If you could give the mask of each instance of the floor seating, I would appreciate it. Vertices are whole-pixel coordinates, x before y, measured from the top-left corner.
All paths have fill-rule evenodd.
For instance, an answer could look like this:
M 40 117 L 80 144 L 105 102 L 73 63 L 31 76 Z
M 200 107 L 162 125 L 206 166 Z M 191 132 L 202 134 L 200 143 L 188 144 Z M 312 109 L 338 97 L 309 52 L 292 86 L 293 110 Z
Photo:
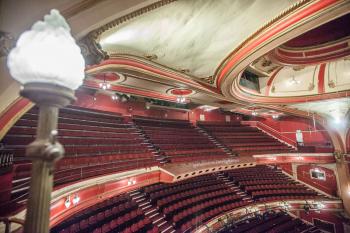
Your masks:
M 253 167 L 236 169 L 234 170 L 224 172 L 229 178 L 232 181 L 242 189 L 254 199 L 257 201 L 273 201 L 277 200 L 300 199 L 317 199 L 321 197 L 314 191 L 309 189 L 305 186 L 293 180 L 287 176 L 283 174 L 280 170 L 263 165 Z
M 209 138 L 197 130 L 191 123 L 187 121 L 158 119 L 134 116 L 133 120 L 142 130 L 143 132 L 153 145 L 157 148 L 160 153 L 166 157 L 172 162 L 189 162 L 197 160 L 206 160 L 227 158 L 228 156 L 222 149 L 217 147 Z
M 175 228 L 182 232 L 191 228 L 200 222 L 203 222 L 224 211 L 246 205 L 248 202 L 243 201 L 240 195 L 238 195 L 214 174 L 209 174 L 170 184 L 157 184 L 144 188 L 143 190 L 150 198 L 152 202 L 157 204 L 159 210 L 165 215 L 167 220 L 172 221 Z
M 236 221 L 231 221 L 222 228 L 218 233 L 301 233 L 299 232 L 308 233 L 321 233 L 322 231 L 311 225 L 305 223 L 301 220 L 293 217 L 283 212 L 266 212 L 262 214 L 258 214 L 253 217 L 246 217 L 240 220 Z
M 51 233 L 74 233 L 91 232 L 98 233 L 119 232 L 128 233 L 157 232 L 156 227 L 151 223 L 150 219 L 145 216 L 141 208 L 126 194 L 122 195 L 116 196 L 86 209 L 74 215 L 74 217 L 70 218 L 51 229 Z
M 118 196 L 97 204 L 82 211 L 73 217 L 66 220 L 51 230 L 52 233 L 91 232 L 105 233 L 110 232 L 160 232 L 159 227 L 147 217 L 147 205 L 155 206 L 150 217 L 156 211 L 178 232 L 191 232 L 196 227 L 208 221 L 214 217 L 236 208 L 244 207 L 253 203 L 258 203 L 266 198 L 275 198 L 275 200 L 302 199 L 321 197 L 316 192 L 309 190 L 304 186 L 282 174 L 279 170 L 263 165 L 253 167 L 236 169 L 203 175 L 172 183 L 159 183 L 143 187 L 132 192 Z M 300 221 L 280 212 L 253 218 L 243 222 L 237 222 L 223 232 L 238 233 L 242 232 L 257 233 L 263 232 L 276 233 L 281 232 L 285 233 L 298 232 L 297 229 L 315 229 Z M 261 184 L 249 185 L 249 181 L 261 182 Z M 241 193 L 246 193 L 252 196 L 252 199 L 246 197 Z M 222 173 L 229 178 L 230 182 L 222 177 Z M 264 181 L 276 181 L 276 183 L 270 183 Z M 133 193 L 140 196 L 136 198 Z M 236 183 L 233 187 L 231 182 Z
M 259 154 L 276 153 L 280 153 L 291 152 L 292 148 L 282 143 L 276 139 L 268 135 L 256 128 L 248 126 L 242 125 L 239 123 L 211 123 L 199 122 L 198 125 L 214 137 L 221 143 L 240 155 L 252 155 Z

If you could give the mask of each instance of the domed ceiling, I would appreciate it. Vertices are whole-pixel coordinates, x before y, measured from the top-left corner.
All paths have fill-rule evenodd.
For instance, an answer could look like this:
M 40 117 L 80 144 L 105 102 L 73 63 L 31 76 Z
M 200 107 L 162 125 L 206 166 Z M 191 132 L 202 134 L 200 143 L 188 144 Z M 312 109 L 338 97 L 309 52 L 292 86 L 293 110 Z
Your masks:
M 102 73 L 116 73 L 119 79 L 112 81 L 110 91 L 130 94 L 170 101 L 177 101 L 172 90 L 191 90 L 188 100 L 197 104 L 219 107 L 229 110 L 250 109 L 263 109 L 272 114 L 279 114 L 285 110 L 297 109 L 305 112 L 314 111 L 326 115 L 316 108 L 311 109 L 310 104 L 302 104 L 327 99 L 346 99 L 350 94 L 350 82 L 349 78 L 350 66 L 350 46 L 349 39 L 350 1 L 342 0 L 315 1 L 311 0 L 271 0 L 267 1 L 253 0 L 218 0 L 214 1 L 198 0 L 160 0 L 119 18 L 113 20 L 100 28 L 93 31 L 82 40 L 83 50 L 88 56 L 97 55 L 104 59 L 99 63 L 87 67 L 86 87 L 98 89 Z
M 231 49 L 239 45 L 243 40 L 285 9 L 297 1 L 289 0 L 271 0 L 267 1 L 251 0 L 239 1 L 241 0 L 217 0 L 213 1 L 201 0 L 190 1 L 186 0 L 180 0 L 146 13 L 134 19 L 107 30 L 100 35 L 99 42 L 103 50 L 110 54 L 124 54 L 135 55 L 143 57 L 150 56 L 154 56 L 154 61 L 179 71 L 184 70 L 189 74 L 200 78 L 204 78 L 213 75 L 217 67 L 220 63 L 228 54 Z M 269 9 L 265 11 L 261 11 L 262 8 Z

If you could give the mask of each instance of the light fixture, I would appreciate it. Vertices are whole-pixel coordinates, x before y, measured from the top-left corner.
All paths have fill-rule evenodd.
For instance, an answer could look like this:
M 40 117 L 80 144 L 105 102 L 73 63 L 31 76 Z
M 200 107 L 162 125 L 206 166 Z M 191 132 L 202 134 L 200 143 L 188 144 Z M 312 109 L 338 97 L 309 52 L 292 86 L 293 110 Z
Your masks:
M 80 199 L 80 198 L 76 193 L 72 201 L 74 205 L 77 205 L 79 203 Z
M 129 187 L 131 185 L 132 185 L 136 184 L 136 180 L 129 179 L 128 182 Z
M 26 217 L 24 225 L 24 233 L 49 232 L 49 227 L 50 205 L 53 180 L 53 171 L 54 163 L 63 157 L 64 151 L 62 145 L 58 143 L 56 134 L 58 114 L 58 109 L 69 104 L 75 100 L 74 91 L 82 84 L 84 77 L 84 59 L 79 48 L 70 33 L 70 29 L 67 23 L 57 10 L 51 10 L 50 15 L 46 15 L 43 21 L 39 21 L 34 24 L 30 30 L 21 34 L 14 49 L 9 53 L 7 63 L 11 76 L 23 85 L 20 94 L 24 97 L 29 99 L 39 106 L 39 117 L 37 131 L 37 136 L 34 142 L 27 146 L 26 152 L 26 156 L 32 160 L 32 173 L 26 212 Z
M 314 168 L 314 172 L 318 172 L 317 173 L 321 172 L 319 168 L 315 167 L 317 168 Z
M 177 104 L 178 103 L 182 103 L 180 104 L 186 103 L 186 98 L 182 96 L 178 96 L 176 99 Z
M 301 83 L 301 81 L 300 80 L 296 80 L 294 76 L 289 80 L 288 84 L 289 83 L 291 85 L 297 85 Z
M 273 119 L 278 119 L 279 117 L 279 115 L 275 114 L 273 115 L 272 116 Z
M 111 99 L 115 101 L 119 99 L 120 98 L 116 95 L 113 95 L 112 94 Z
M 325 208 L 325 205 L 323 203 L 319 202 L 320 203 L 316 203 L 316 209 L 321 210 Z
M 283 202 L 282 205 L 282 206 L 287 212 L 291 207 L 291 205 L 287 202 Z
M 106 90 L 110 88 L 112 86 L 104 80 L 104 82 L 100 83 L 99 82 L 99 87 L 104 90 Z
M 257 116 L 259 114 L 255 111 L 255 110 L 251 112 L 253 113 L 250 113 L 254 116 Z
M 64 204 L 66 208 L 69 208 L 71 204 L 70 197 L 71 196 L 68 196 L 65 201 Z
M 342 122 L 341 118 L 338 116 L 334 116 L 334 123 L 337 124 L 341 124 Z

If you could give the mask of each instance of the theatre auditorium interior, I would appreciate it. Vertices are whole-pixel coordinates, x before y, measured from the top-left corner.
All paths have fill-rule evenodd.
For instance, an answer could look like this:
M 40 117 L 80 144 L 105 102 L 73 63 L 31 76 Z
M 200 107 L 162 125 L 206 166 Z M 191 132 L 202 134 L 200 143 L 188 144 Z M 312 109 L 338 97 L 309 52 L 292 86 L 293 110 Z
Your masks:
M 350 0 L 1 0 L 0 8 L 0 233 L 279 233 L 350 233 Z

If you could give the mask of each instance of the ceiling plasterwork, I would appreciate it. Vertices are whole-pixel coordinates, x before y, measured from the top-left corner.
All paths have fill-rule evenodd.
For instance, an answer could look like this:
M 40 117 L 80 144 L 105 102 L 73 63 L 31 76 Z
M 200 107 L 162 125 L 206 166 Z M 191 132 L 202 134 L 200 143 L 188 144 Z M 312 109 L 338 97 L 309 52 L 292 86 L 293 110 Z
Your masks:
M 338 98 L 340 99 L 327 100 L 311 102 L 298 104 L 289 105 L 290 108 L 301 110 L 308 112 L 313 112 L 317 113 L 322 116 L 337 120 L 344 119 L 345 119 L 348 112 L 350 108 L 350 98 Z
M 155 62 L 206 80 L 214 74 L 216 68 L 229 52 L 257 30 L 265 23 L 271 20 L 296 2 L 292 0 L 281 0 L 277 1 L 273 0 L 265 1 L 254 0 L 246 1 L 218 0 L 214 1 L 198 0 L 191 1 L 179 0 L 163 6 L 152 11 L 143 14 L 133 19 L 106 30 L 99 35 L 99 42 L 103 50 L 110 54 L 128 54 L 146 57 L 153 57 Z M 267 8 L 269 11 L 261 11 L 262 8 Z

